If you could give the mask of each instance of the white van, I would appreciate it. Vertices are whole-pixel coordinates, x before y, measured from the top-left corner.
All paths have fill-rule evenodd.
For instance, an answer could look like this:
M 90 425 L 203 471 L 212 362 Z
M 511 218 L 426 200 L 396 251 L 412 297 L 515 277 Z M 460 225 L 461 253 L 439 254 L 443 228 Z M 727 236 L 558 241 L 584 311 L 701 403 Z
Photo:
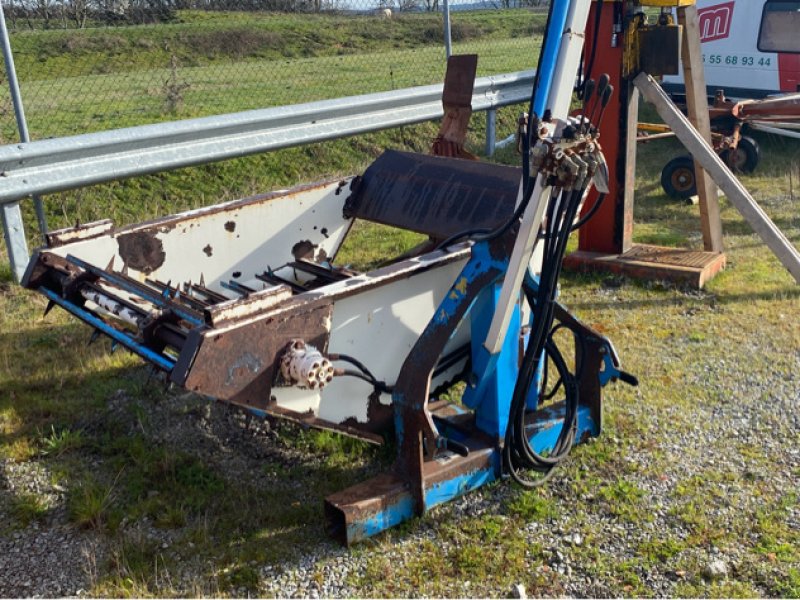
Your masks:
M 761 98 L 768 95 L 800 91 L 800 0 L 698 0 L 697 4 L 706 79 L 709 96 L 713 97 L 716 90 L 723 89 L 729 98 Z M 678 94 L 684 92 L 682 71 L 679 76 L 664 77 L 664 87 L 669 93 Z

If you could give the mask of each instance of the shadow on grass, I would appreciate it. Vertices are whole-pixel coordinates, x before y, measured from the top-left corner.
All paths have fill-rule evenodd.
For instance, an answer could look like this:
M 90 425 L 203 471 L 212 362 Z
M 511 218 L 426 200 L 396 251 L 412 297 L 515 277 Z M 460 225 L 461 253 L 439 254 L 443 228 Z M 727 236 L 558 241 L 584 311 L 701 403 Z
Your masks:
M 36 499 L 12 490 L 0 468 L 0 515 L 8 515 L 4 529 L 18 530 L 35 521 L 43 527 L 53 521 L 98 533 L 111 549 L 105 563 L 100 565 L 94 593 L 121 595 L 232 594 L 257 593 L 267 566 L 281 571 L 313 551 L 320 559 L 339 548 L 327 540 L 322 501 L 328 495 L 367 479 L 389 464 L 387 451 L 336 436 L 277 422 L 264 422 L 230 406 L 178 390 L 167 391 L 135 358 L 105 358 L 106 340 L 85 348 L 90 333 L 87 327 L 65 324 L 0 333 L 0 344 L 19 349 L 8 360 L 21 364 L 26 353 L 41 355 L 28 371 L 20 371 L 0 397 L 0 411 L 13 415 L 14 425 L 2 434 L 4 452 L 18 443 L 24 446 L 19 461 L 38 461 L 50 474 L 51 483 L 64 491 L 60 509 L 41 508 Z M 67 432 L 81 443 L 47 455 L 41 453 L 43 432 Z

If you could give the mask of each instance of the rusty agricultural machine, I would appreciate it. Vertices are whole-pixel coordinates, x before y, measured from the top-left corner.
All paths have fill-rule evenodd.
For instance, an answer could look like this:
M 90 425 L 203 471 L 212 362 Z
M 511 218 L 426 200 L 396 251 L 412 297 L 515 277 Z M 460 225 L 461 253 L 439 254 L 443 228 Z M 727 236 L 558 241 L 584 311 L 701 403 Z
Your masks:
M 792 138 L 800 138 L 800 94 L 796 93 L 769 97 L 765 99 L 734 101 L 726 98 L 723 91 L 719 89 L 710 108 L 713 147 L 734 173 L 752 173 L 760 163 L 761 153 L 758 142 L 746 134 L 749 129 Z M 691 155 L 686 154 L 674 158 L 665 165 L 661 173 L 661 184 L 666 194 L 673 198 L 687 199 L 697 194 L 694 162 Z M 647 142 L 674 136 L 667 125 L 640 123 L 638 141 Z
M 209 397 L 238 405 L 256 414 L 276 416 L 380 444 L 394 441 L 397 459 L 389 472 L 326 498 L 325 510 L 331 534 L 346 543 L 361 540 L 506 474 L 527 487 L 542 484 L 576 444 L 601 433 L 601 387 L 618 378 L 635 385 L 636 379 L 622 371 L 611 341 L 581 323 L 557 301 L 557 283 L 569 234 L 593 215 L 577 216 L 588 189 L 606 190 L 607 171 L 591 115 L 602 115 L 613 91 L 606 76 L 586 99 L 582 116 L 566 117 L 584 38 L 561 33 L 584 28 L 591 0 L 552 2 L 551 19 L 532 95 L 521 169 L 465 159 L 462 131 L 470 113 L 469 98 L 456 83 L 443 99 L 451 114 L 433 148 L 446 157 L 387 151 L 359 176 L 253 197 L 119 229 L 108 220 L 50 233 L 45 247 L 33 256 L 22 282 L 160 370 L 170 382 Z M 372 271 L 358 272 L 341 263 L 338 252 L 357 219 L 426 234 L 430 241 Z M 447 78 L 472 84 L 474 60 L 465 61 L 472 76 Z

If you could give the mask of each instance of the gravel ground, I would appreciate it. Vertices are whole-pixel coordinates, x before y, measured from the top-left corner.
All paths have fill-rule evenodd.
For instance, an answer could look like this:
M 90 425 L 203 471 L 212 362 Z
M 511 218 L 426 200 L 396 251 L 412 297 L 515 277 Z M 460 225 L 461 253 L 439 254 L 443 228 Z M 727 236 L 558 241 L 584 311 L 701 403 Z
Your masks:
M 37 462 L 14 463 L 3 459 L 0 463 L 0 524 L 9 524 L 13 518 L 10 512 L 12 499 L 25 494 L 34 494 L 44 501 L 42 509 L 46 511 L 45 517 L 22 529 L 13 529 L 0 536 L 0 574 L 0 597 L 39 597 L 78 596 L 91 587 L 96 578 L 98 564 L 102 564 L 105 552 L 105 543 L 102 537 L 95 533 L 80 531 L 69 525 L 64 504 L 64 490 L 53 484 L 46 470 Z
M 667 408 L 657 413 L 642 403 L 632 403 L 624 409 L 647 436 L 652 436 L 651 451 L 640 451 L 639 440 L 609 438 L 630 466 L 623 477 L 644 492 L 643 505 L 653 518 L 644 522 L 627 523 L 600 509 L 527 524 L 524 534 L 531 547 L 540 546 L 546 559 L 537 572 L 552 584 L 551 590 L 573 597 L 605 597 L 619 594 L 600 564 L 573 560 L 574 550 L 591 543 L 601 549 L 602 554 L 620 561 L 633 557 L 644 535 L 685 539 L 690 532 L 674 514 L 676 485 L 688 476 L 724 472 L 727 476 L 715 498 L 715 518 L 723 522 L 755 509 L 766 497 L 775 501 L 797 489 L 796 473 L 800 473 L 800 410 L 800 354 L 794 370 L 749 378 L 733 361 L 718 360 L 696 367 L 694 376 L 717 402 L 696 402 L 688 415 L 683 408 Z M 80 595 L 91 587 L 109 554 L 109 539 L 103 534 L 80 530 L 68 524 L 63 490 L 53 483 L 40 460 L 18 463 L 0 462 L 0 523 L 9 520 L 11 501 L 22 492 L 36 493 L 46 501 L 47 516 L 23 529 L 13 528 L 0 533 L 0 583 L 1 596 L 47 596 Z M 268 460 L 286 464 L 320 459 L 280 442 L 275 427 L 220 404 L 209 403 L 190 394 L 172 394 L 157 402 L 135 400 L 120 391 L 109 400 L 108 416 L 127 422 L 131 431 L 143 432 L 156 444 L 165 444 L 197 457 L 233 482 L 247 477 L 255 486 L 274 486 L 276 480 L 263 466 Z M 365 574 L 369 560 L 379 557 L 395 565 L 404 565 L 426 540 L 436 543 L 444 556 L 456 541 L 440 536 L 439 523 L 455 525 L 482 515 L 496 515 L 516 490 L 508 482 L 468 495 L 439 510 L 390 544 L 378 543 L 366 551 L 348 551 L 327 540 L 314 538 L 283 564 L 254 564 L 260 579 L 258 595 L 298 597 L 345 597 L 370 594 L 370 589 L 352 587 Z M 720 548 L 694 545 L 637 574 L 645 589 L 655 596 L 672 596 L 681 582 L 691 580 L 707 583 L 733 577 L 748 564 L 752 539 Z M 209 575 L 209 565 L 196 560 L 178 550 L 180 572 L 171 574 L 171 589 L 185 593 L 209 592 L 209 587 L 196 583 Z M 127 538 L 157 543 L 168 553 L 182 530 L 156 528 L 145 519 L 126 524 Z M 487 589 L 478 581 L 462 581 L 459 589 L 448 588 L 449 596 L 514 596 L 515 589 Z M 550 484 L 550 494 L 555 499 L 570 499 L 570 480 L 562 475 Z M 731 451 L 731 444 L 749 444 L 763 454 L 765 461 L 749 461 Z M 800 528 L 800 514 L 796 504 L 787 517 L 791 528 Z M 657 452 L 667 467 L 653 474 L 653 455 Z M 755 481 L 759 483 L 763 499 L 744 490 Z M 687 560 L 699 566 L 694 574 L 682 569 Z M 578 467 L 591 473 L 591 460 Z M 703 427 L 678 426 L 701 422 Z M 770 593 L 754 584 L 758 593 Z M 581 498 L 591 506 L 593 497 Z

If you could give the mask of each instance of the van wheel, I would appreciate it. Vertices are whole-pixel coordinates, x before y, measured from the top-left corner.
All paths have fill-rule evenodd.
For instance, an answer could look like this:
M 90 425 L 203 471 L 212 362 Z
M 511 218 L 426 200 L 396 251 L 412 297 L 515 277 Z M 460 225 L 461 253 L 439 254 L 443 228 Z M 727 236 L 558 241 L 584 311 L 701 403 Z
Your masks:
M 661 184 L 666 194 L 672 198 L 681 199 L 687 199 L 693 196 L 697 193 L 693 158 L 689 155 L 683 155 L 675 158 L 668 162 L 662 170 L 661 175 Z
M 761 156 L 759 144 L 753 138 L 746 136 L 742 136 L 732 156 L 730 150 L 726 150 L 720 153 L 720 157 L 731 169 L 735 173 L 752 173 L 756 168 L 760 161 Z

